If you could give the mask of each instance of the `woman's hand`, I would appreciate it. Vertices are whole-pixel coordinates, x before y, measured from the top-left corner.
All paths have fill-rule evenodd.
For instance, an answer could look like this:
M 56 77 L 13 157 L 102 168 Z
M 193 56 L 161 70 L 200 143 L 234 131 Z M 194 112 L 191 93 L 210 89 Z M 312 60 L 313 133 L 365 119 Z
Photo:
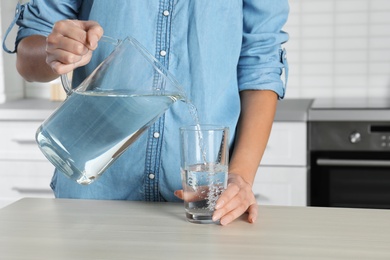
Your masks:
M 215 221 L 220 220 L 221 225 L 226 225 L 230 223 L 234 220 L 242 215 L 243 213 L 248 212 L 248 222 L 253 223 L 256 221 L 258 213 L 258 206 L 250 184 L 243 179 L 239 174 L 229 173 L 228 184 L 227 188 L 221 195 L 216 204 L 215 211 L 213 215 L 213 220 Z
M 248 183 L 239 175 L 233 173 L 229 173 L 228 184 L 227 188 L 221 195 L 218 200 L 216 204 L 215 211 L 213 215 L 213 221 L 217 221 L 220 220 L 221 225 L 226 225 L 230 223 L 234 220 L 242 215 L 243 213 L 248 212 L 248 222 L 253 223 L 256 221 L 258 212 L 257 202 L 252 191 L 252 186 Z M 184 198 L 183 190 L 175 191 L 175 195 L 181 199 L 185 199 L 188 201 L 193 201 L 198 198 L 194 195 L 189 194 Z
M 61 75 L 72 71 L 76 68 L 84 65 L 88 63 L 92 57 L 92 53 L 97 47 L 99 39 L 103 36 L 103 29 L 97 22 L 93 21 L 67 20 L 63 20 L 56 23 L 55 24 L 52 31 L 48 36 L 46 40 L 46 62 L 56 74 Z

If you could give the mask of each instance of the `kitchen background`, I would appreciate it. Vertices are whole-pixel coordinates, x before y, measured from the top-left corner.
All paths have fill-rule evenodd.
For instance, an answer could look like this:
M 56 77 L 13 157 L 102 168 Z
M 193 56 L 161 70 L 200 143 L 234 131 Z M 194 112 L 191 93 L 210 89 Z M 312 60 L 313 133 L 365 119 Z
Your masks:
M 290 67 L 290 73 L 286 98 L 346 97 L 361 98 L 390 97 L 390 0 L 290 0 L 291 11 L 289 19 L 284 29 L 290 34 L 290 41 L 284 46 L 287 50 Z M 4 62 L 0 62 L 0 102 L 27 97 L 50 98 L 50 83 L 42 84 L 24 82 L 17 74 L 15 68 L 15 55 L 11 55 L 1 52 L 0 58 Z M 16 0 L 1 1 L 1 26 L 3 35 L 13 17 Z M 6 43 L 12 48 L 15 31 L 14 29 Z

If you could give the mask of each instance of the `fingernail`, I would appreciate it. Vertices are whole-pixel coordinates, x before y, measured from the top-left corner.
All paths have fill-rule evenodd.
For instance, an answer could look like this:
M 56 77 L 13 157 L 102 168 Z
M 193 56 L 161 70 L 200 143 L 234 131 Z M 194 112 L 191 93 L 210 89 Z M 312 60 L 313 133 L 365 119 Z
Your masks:
M 89 42 L 91 48 L 96 48 L 97 46 L 98 39 L 97 37 L 93 35 L 93 36 L 90 37 Z

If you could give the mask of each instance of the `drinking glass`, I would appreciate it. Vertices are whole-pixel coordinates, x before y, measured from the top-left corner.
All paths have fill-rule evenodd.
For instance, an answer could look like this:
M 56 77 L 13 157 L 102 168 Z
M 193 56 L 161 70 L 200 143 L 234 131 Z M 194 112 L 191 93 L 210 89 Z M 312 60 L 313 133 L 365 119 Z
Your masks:
M 227 185 L 229 149 L 228 150 L 229 135 L 229 131 L 228 127 L 212 125 L 194 125 L 180 128 L 181 158 L 181 176 L 184 195 L 183 197 L 187 221 L 194 223 L 214 223 L 212 217 L 215 207 L 217 201 L 222 192 L 226 189 Z

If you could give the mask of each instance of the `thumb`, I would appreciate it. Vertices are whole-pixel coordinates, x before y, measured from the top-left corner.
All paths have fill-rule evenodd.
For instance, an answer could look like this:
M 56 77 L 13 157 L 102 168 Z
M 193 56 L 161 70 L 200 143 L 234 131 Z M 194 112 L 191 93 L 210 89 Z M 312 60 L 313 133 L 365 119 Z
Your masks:
M 93 21 L 87 21 L 85 25 L 86 26 L 87 36 L 87 41 L 91 50 L 95 50 L 97 48 L 98 42 L 103 35 L 104 32 L 102 27 L 97 22 Z

